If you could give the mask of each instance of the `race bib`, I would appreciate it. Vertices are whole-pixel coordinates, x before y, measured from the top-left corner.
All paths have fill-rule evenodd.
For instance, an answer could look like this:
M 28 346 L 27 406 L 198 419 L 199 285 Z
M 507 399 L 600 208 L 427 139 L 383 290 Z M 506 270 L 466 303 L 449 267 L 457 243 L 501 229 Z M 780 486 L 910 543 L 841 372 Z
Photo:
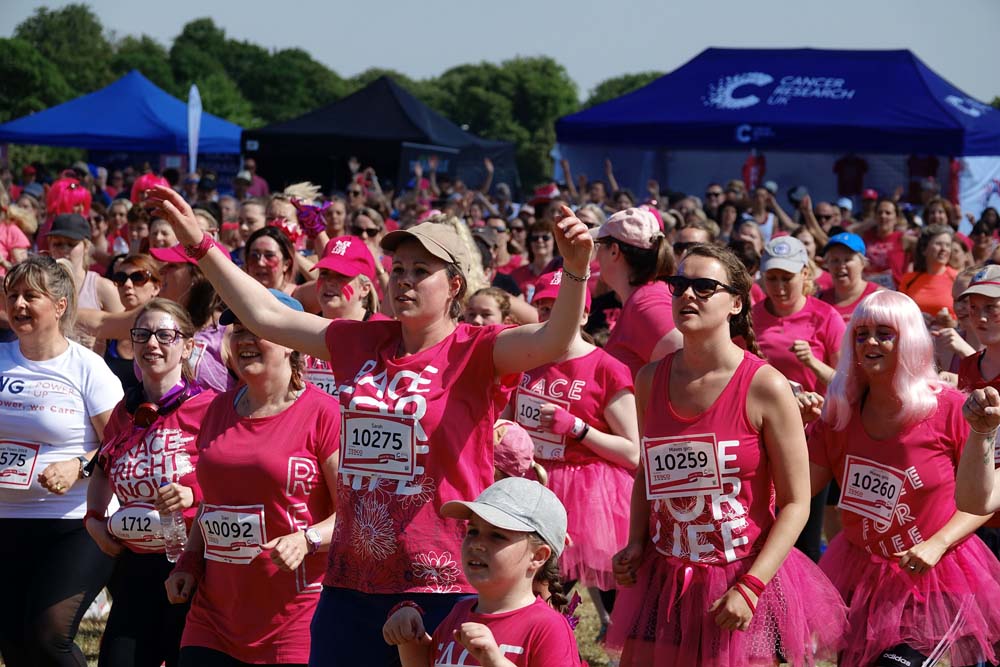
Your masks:
M 335 397 L 338 396 L 337 385 L 332 371 L 328 370 L 311 368 L 305 371 L 304 376 L 306 381 L 316 386 L 327 394 Z
M 866 277 L 866 280 L 875 283 L 888 290 L 896 290 L 896 285 L 891 271 L 886 271 L 884 272 L 871 274 Z
M 164 545 L 159 515 L 154 506 L 146 503 L 132 503 L 122 507 L 108 519 L 108 530 L 118 540 L 138 549 L 152 551 L 163 551 Z
M 30 488 L 33 479 L 37 456 L 41 445 L 34 443 L 18 441 L 0 440 L 0 488 L 23 490 Z
M 848 455 L 845 461 L 845 470 L 838 507 L 880 523 L 891 523 L 907 475 L 901 471 L 864 458 Z
M 267 542 L 264 524 L 264 505 L 236 506 L 205 505 L 198 520 L 204 541 L 204 555 L 206 559 L 230 564 L 250 564 L 262 551 L 262 545 Z
M 652 500 L 700 495 L 722 491 L 722 482 L 717 458 L 716 438 L 714 434 L 691 435 L 651 438 L 643 438 L 643 449 L 647 498 Z
M 565 437 L 542 429 L 540 422 L 541 405 L 548 403 L 553 404 L 568 410 L 569 403 L 563 400 L 551 398 L 523 390 L 518 390 L 516 402 L 516 420 L 528 433 L 534 445 L 534 456 L 539 459 L 546 460 L 563 460 L 565 456 Z
M 416 445 L 413 416 L 384 415 L 361 411 L 343 410 L 343 435 L 341 443 L 341 454 L 340 473 L 367 475 L 399 480 L 412 481 L 415 477 L 415 453 Z

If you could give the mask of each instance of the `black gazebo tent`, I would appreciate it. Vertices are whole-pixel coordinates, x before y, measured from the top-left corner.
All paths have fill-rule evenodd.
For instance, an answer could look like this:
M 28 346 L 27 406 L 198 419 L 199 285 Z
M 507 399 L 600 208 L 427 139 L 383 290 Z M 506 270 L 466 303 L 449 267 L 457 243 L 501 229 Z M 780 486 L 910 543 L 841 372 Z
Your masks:
M 425 105 L 389 78 L 383 76 L 362 89 L 339 101 L 296 118 L 254 130 L 244 130 L 241 141 L 244 155 L 255 157 L 273 187 L 297 181 L 310 180 L 328 190 L 332 187 L 343 188 L 348 177 L 347 160 L 355 155 L 363 165 L 374 167 L 380 178 L 389 178 L 404 186 L 410 180 L 412 162 L 435 153 L 441 159 L 438 171 L 463 180 L 472 187 L 477 187 L 485 178 L 484 157 L 490 157 L 495 167 L 494 183 L 505 182 L 516 190 L 519 184 L 513 143 L 483 139 L 463 130 Z

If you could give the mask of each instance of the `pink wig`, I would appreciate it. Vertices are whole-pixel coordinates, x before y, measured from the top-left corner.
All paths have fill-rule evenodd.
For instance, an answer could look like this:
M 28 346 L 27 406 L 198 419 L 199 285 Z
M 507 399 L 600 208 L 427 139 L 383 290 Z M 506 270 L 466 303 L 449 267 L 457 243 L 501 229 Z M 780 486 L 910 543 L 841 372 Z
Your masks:
M 164 178 L 153 173 L 149 172 L 141 175 L 134 181 L 131 191 L 130 198 L 133 204 L 139 204 L 142 200 L 142 196 L 143 192 L 152 188 L 158 185 L 169 187 L 168 181 Z
M 91 205 L 91 193 L 75 178 L 60 178 L 55 181 L 50 188 L 47 197 L 47 215 L 50 220 L 58 215 L 66 213 L 73 213 L 78 206 L 82 206 L 82 215 L 89 217 Z
M 851 419 L 853 408 L 861 399 L 868 386 L 868 382 L 855 356 L 855 332 L 858 327 L 888 326 L 898 333 L 895 343 L 897 363 L 892 382 L 893 391 L 902 403 L 901 412 L 905 424 L 911 425 L 929 416 L 937 408 L 937 395 L 942 387 L 935 372 L 932 341 L 921 313 L 914 301 L 902 293 L 893 291 L 878 291 L 863 299 L 854 312 L 842 342 L 840 359 L 835 376 L 828 389 L 822 418 L 838 430 L 843 430 Z

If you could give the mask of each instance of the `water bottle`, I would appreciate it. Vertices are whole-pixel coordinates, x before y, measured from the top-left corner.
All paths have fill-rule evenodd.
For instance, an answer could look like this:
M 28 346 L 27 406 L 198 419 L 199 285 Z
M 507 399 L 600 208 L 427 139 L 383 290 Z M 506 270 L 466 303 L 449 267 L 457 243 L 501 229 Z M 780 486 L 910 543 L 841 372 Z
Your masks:
M 162 535 L 164 542 L 167 561 L 176 562 L 184 551 L 187 537 L 187 531 L 182 510 L 170 512 L 159 512 Z

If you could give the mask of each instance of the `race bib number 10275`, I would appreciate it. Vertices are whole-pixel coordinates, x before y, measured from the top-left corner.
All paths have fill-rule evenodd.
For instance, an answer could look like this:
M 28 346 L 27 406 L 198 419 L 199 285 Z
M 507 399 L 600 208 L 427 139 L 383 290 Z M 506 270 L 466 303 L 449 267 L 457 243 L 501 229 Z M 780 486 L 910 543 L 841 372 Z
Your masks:
M 408 481 L 415 479 L 415 468 L 416 444 L 413 417 L 380 414 L 361 411 L 343 410 L 340 472 Z

